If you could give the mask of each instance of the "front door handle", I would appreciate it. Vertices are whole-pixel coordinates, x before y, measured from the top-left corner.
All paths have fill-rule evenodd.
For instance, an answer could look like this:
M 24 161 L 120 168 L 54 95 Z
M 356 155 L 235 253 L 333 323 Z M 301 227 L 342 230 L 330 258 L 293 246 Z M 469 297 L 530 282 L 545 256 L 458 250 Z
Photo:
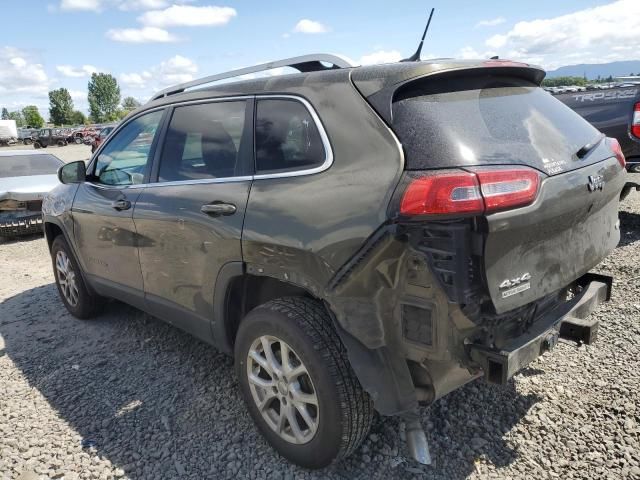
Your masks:
M 230 215 L 234 214 L 237 209 L 235 205 L 229 203 L 217 202 L 213 202 L 213 203 L 202 205 L 201 212 L 211 216 Z
M 125 199 L 121 199 L 114 201 L 111 203 L 111 207 L 119 211 L 127 210 L 131 208 L 131 202 Z

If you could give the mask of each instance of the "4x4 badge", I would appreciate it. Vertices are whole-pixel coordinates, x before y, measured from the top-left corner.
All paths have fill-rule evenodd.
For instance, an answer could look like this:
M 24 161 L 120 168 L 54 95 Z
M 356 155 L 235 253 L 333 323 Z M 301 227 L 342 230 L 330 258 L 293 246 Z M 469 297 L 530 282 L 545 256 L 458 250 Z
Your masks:
M 590 175 L 588 178 L 589 182 L 588 183 L 588 187 L 589 191 L 593 192 L 597 190 L 603 190 L 605 183 L 604 177 L 601 175 Z

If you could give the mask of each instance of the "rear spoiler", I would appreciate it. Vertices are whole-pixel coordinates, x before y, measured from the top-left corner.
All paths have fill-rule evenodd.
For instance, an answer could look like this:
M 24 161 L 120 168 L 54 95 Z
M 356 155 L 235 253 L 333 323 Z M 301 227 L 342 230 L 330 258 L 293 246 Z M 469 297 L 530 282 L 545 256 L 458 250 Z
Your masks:
M 533 83 L 539 86 L 547 74 L 541 67 L 505 60 L 467 61 L 459 61 L 448 59 L 442 59 L 437 62 L 433 61 L 383 65 L 372 67 L 361 67 L 354 70 L 351 77 L 356 89 L 361 93 L 387 124 L 391 125 L 393 120 L 392 105 L 395 95 L 405 87 L 417 81 L 430 77 L 440 79 L 448 77 L 487 75 L 506 76 L 519 78 Z

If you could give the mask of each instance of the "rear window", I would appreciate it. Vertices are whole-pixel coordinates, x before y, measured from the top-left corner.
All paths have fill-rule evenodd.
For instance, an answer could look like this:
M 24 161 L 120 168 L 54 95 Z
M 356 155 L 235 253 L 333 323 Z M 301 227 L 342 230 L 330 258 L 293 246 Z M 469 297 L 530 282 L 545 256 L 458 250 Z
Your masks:
M 263 174 L 304 170 L 321 166 L 326 161 L 326 154 L 320 134 L 314 121 L 306 107 L 301 103 L 295 100 L 275 99 L 262 99 L 257 102 L 255 135 L 256 151 L 256 173 Z
M 58 168 L 63 164 L 61 160 L 51 155 L 42 154 L 40 155 L 27 155 L 5 156 L 0 156 L 0 178 L 37 175 L 56 174 Z
M 552 174 L 573 168 L 572 163 L 578 150 L 598 138 L 598 131 L 572 110 L 540 88 L 524 80 L 484 76 L 475 78 L 458 78 L 412 84 L 410 88 L 398 93 L 393 103 L 393 128 L 405 149 L 407 169 L 420 169 L 493 164 L 521 164 L 533 166 Z

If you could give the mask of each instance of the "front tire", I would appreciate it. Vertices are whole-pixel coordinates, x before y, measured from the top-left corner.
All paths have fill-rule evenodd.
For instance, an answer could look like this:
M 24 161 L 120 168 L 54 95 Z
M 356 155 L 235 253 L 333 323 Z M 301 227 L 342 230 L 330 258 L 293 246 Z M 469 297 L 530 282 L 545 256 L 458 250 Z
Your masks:
M 346 351 L 333 326 L 332 321 L 323 305 L 315 300 L 299 297 L 292 297 L 270 301 L 252 310 L 240 324 L 235 346 L 236 371 L 243 397 L 252 416 L 262 434 L 279 453 L 292 462 L 306 468 L 321 468 L 348 456 L 358 447 L 369 431 L 373 415 L 372 402 L 358 381 L 348 361 Z
M 54 240 L 52 244 L 51 252 L 55 281 L 62 301 L 69 312 L 78 319 L 87 319 L 96 315 L 101 303 L 99 297 L 91 292 L 85 283 L 81 270 L 66 241 L 62 235 L 58 235 Z

